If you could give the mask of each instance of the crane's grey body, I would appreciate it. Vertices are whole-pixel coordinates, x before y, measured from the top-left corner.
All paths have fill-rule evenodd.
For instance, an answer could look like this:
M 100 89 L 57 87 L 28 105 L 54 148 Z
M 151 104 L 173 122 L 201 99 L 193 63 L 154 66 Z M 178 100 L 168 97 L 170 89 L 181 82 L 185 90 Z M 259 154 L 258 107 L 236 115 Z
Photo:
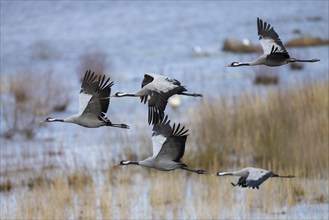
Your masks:
M 48 122 L 56 121 L 70 123 L 76 124 L 81 126 L 91 128 L 95 128 L 103 126 L 106 126 L 108 122 L 107 121 L 106 119 L 100 119 L 99 117 L 92 113 L 86 113 L 82 118 L 81 115 L 77 114 L 67 118 L 61 119 L 54 119 L 48 118 Z
M 232 183 L 230 183 L 234 186 L 247 187 L 255 188 L 259 189 L 259 186 L 265 181 L 269 178 L 272 177 L 290 178 L 295 177 L 291 175 L 285 176 L 281 176 L 277 174 L 267 170 L 259 168 L 250 167 L 246 167 L 238 171 L 230 172 L 219 172 L 215 175 L 220 176 L 232 175 L 235 176 L 241 176 L 236 184 Z
M 170 171 L 180 168 L 186 167 L 186 165 L 182 163 L 178 162 L 171 161 L 167 160 L 163 160 L 158 158 L 152 157 L 150 157 L 138 162 L 137 166 L 138 165 L 146 167 L 151 168 L 157 169 L 163 171 Z M 131 164 L 133 164 L 132 162 Z
M 264 54 L 258 57 L 255 61 L 249 62 L 234 62 L 227 66 L 230 66 L 228 67 L 249 66 L 259 65 L 274 66 L 279 66 L 294 62 L 317 62 L 321 60 L 317 59 L 303 60 L 292 58 L 290 57 L 287 51 L 277 33 L 271 25 L 266 22 L 264 22 L 259 18 L 257 18 L 257 24 L 259 40 L 260 43 L 264 52 Z
M 60 122 L 73 123 L 84 127 L 91 128 L 95 128 L 103 126 L 109 126 L 121 128 L 130 128 L 124 124 L 114 124 L 107 118 L 105 114 L 108 109 L 110 100 L 109 99 L 113 82 L 109 82 L 110 78 L 105 81 L 105 75 L 99 75 L 98 80 L 96 75 L 90 71 L 87 71 L 85 75 L 82 83 L 80 92 L 79 97 L 79 113 L 70 117 L 62 119 L 52 118 L 48 117 L 44 122 Z
M 154 168 L 163 171 L 170 171 L 176 169 L 181 169 L 193 172 L 200 174 L 204 174 L 207 172 L 203 170 L 197 170 L 189 169 L 186 164 L 185 164 L 180 161 L 184 154 L 187 135 L 188 130 L 183 126 L 181 128 L 179 123 L 176 128 L 176 125 L 174 124 L 172 129 L 170 125 L 170 121 L 167 116 L 160 122 L 159 122 L 153 126 L 152 142 L 153 144 L 153 155 L 141 161 L 134 161 L 124 160 L 120 162 L 120 165 L 129 165 L 131 164 L 138 165 L 150 168 Z
M 114 97 L 123 97 L 125 96 L 140 97 L 142 104 L 148 102 L 148 123 L 153 125 L 160 121 L 164 118 L 164 112 L 168 102 L 168 99 L 172 96 L 176 94 L 180 95 L 195 96 L 202 96 L 201 94 L 193 93 L 186 93 L 187 89 L 183 86 L 181 84 L 178 80 L 166 77 L 162 75 L 151 73 L 146 73 L 142 82 L 141 88 L 142 89 L 135 93 L 125 93 L 119 92 L 114 95 Z

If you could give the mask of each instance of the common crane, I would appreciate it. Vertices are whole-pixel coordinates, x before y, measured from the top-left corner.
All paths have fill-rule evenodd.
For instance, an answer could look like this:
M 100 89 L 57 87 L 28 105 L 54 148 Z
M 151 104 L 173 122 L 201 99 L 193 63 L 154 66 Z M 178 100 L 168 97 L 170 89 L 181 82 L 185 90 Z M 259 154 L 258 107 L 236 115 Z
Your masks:
M 105 81 L 105 75 L 99 75 L 98 80 L 96 75 L 90 71 L 86 71 L 81 87 L 79 98 L 79 113 L 70 117 L 62 119 L 53 118 L 49 117 L 43 122 L 64 122 L 77 124 L 81 126 L 91 128 L 95 128 L 103 126 L 110 126 L 120 128 L 129 128 L 129 126 L 125 124 L 114 124 L 107 118 L 105 114 L 108 109 L 110 101 L 108 97 L 110 96 L 111 91 L 111 87 L 115 83 L 109 82 L 110 78 Z
M 161 75 L 152 73 L 146 73 L 142 82 L 141 88 L 142 89 L 135 93 L 129 93 L 117 92 L 113 97 L 123 97 L 125 96 L 140 97 L 142 104 L 148 102 L 148 123 L 153 125 L 162 120 L 164 116 L 164 112 L 168 102 L 168 99 L 172 96 L 176 94 L 181 95 L 191 96 L 198 97 L 196 96 L 202 97 L 202 94 L 192 93 L 186 93 L 187 89 L 183 86 L 181 84 L 178 80 Z
M 302 59 L 291 58 L 279 37 L 279 36 L 272 26 L 266 22 L 264 22 L 259 18 L 257 18 L 257 22 L 259 41 L 263 49 L 264 53 L 260 56 L 254 61 L 250 62 L 232 62 L 228 67 L 251 66 L 258 65 L 275 66 L 279 66 L 290 63 L 297 62 L 316 62 L 320 61 L 319 59 L 301 60 Z
M 204 170 L 195 170 L 188 168 L 188 166 L 180 161 L 184 154 L 186 141 L 188 134 L 185 134 L 189 131 L 184 127 L 180 127 L 180 123 L 179 125 L 173 124 L 172 129 L 170 125 L 170 120 L 168 120 L 168 116 L 165 116 L 164 119 L 153 126 L 152 142 L 153 144 L 153 155 L 141 161 L 136 161 L 122 160 L 119 165 L 131 165 L 129 164 L 144 166 L 144 167 L 153 168 L 163 171 L 170 171 L 178 168 L 199 174 L 204 174 L 207 172 Z
M 231 182 L 232 186 L 250 187 L 254 189 L 255 188 L 259 189 L 259 186 L 270 177 L 291 178 L 295 177 L 293 175 L 283 176 L 277 174 L 267 170 L 259 168 L 250 167 L 246 167 L 238 171 L 232 172 L 219 172 L 215 175 L 220 176 L 232 175 L 235 176 L 240 176 L 240 177 L 237 183 L 235 184 Z

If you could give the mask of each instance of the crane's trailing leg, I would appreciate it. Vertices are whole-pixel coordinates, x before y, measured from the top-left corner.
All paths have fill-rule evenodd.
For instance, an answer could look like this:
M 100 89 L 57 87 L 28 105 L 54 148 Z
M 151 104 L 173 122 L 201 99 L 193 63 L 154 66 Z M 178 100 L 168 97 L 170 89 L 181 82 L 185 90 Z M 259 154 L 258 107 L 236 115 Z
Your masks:
M 182 167 L 181 169 L 185 170 L 199 174 L 206 174 L 206 171 L 204 170 L 196 170 L 190 169 L 187 167 Z
M 116 127 L 121 128 L 129 129 L 129 126 L 125 124 L 116 124 L 110 123 L 108 126 Z
M 105 117 L 105 118 L 101 116 L 99 116 L 99 119 L 103 121 L 105 124 L 105 126 L 109 126 L 113 127 L 122 128 L 129 129 L 129 126 L 125 124 L 116 124 L 112 123 L 109 119 Z
M 292 59 L 292 62 L 317 62 L 321 60 L 319 59 L 314 59 L 306 60 L 296 59 Z
M 194 93 L 186 93 L 182 92 L 181 95 L 191 96 L 196 97 L 203 97 L 203 95 L 202 94 Z

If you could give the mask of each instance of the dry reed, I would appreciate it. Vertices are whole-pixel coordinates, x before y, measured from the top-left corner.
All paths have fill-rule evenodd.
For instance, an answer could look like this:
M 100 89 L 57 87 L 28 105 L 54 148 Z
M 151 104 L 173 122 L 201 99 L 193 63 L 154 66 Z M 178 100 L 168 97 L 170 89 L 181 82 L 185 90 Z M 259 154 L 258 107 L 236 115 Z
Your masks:
M 291 171 L 297 168 L 305 175 L 326 171 L 328 164 L 328 135 L 329 131 L 328 126 L 329 120 L 328 111 L 329 107 L 328 98 L 329 85 L 327 81 L 304 85 L 298 85 L 290 89 L 279 88 L 270 92 L 266 95 L 246 94 L 230 102 L 225 98 L 221 97 L 216 101 L 205 101 L 191 116 L 192 126 L 197 130 L 192 140 L 201 152 L 196 155 L 193 151 L 191 160 L 200 166 L 212 169 L 214 166 L 218 169 L 227 167 L 252 165 L 266 167 L 272 165 L 273 169 L 284 168 Z
M 54 110 L 65 110 L 66 107 L 69 101 L 68 97 L 66 93 L 67 89 L 63 83 L 53 83 L 57 81 L 52 79 L 54 76 L 50 70 L 49 72 L 22 72 L 6 76 L 1 83 L 2 92 L 8 96 L 2 96 L 1 103 L 2 131 L 3 135 L 8 138 L 12 138 L 16 134 L 22 134 L 28 138 L 32 138 L 38 126 L 40 120 L 38 116 L 42 116 Z

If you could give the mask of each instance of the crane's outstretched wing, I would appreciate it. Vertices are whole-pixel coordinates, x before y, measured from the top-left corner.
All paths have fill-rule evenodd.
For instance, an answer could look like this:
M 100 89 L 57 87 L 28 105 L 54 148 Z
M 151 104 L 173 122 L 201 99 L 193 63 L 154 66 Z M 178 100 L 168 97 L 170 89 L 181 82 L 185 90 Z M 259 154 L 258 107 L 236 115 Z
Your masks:
M 164 93 L 152 92 L 148 101 L 148 123 L 153 125 L 161 121 L 164 117 L 164 113 L 168 100 L 169 97 L 165 94 Z
M 146 85 L 153 81 L 154 79 L 153 77 L 148 74 L 144 74 L 144 78 L 142 82 L 141 88 L 142 88 Z M 142 103 L 144 103 L 144 105 L 147 101 L 147 97 L 149 96 L 141 96 L 140 98 Z
M 168 120 L 168 116 L 166 114 L 166 117 L 161 121 L 155 124 L 153 127 L 152 141 L 153 147 L 153 157 L 156 157 L 159 153 L 164 143 L 169 136 L 170 138 L 170 136 L 172 132 L 170 124 L 170 120 Z
M 260 185 L 270 177 L 271 177 L 272 173 L 269 171 L 262 169 L 253 169 L 249 171 L 249 174 L 246 180 L 246 185 L 247 187 L 258 188 L 259 186 Z
M 99 82 L 95 81 L 97 77 L 94 73 L 89 70 L 85 73 L 81 86 L 79 97 L 79 114 L 82 114 L 88 104 L 94 93 L 98 88 L 98 83 Z
M 178 162 L 179 162 L 182 157 L 183 157 L 185 149 L 185 146 L 188 134 L 185 134 L 189 131 L 183 126 L 181 128 L 179 123 L 176 128 L 176 124 L 174 124 L 172 130 L 171 128 L 171 133 L 169 137 L 167 137 L 165 142 L 164 142 L 160 151 L 156 157 L 156 159 L 160 159 L 159 160 L 163 159 L 168 160 L 172 160 Z
M 97 116 L 105 117 L 105 113 L 107 112 L 109 106 L 109 102 L 110 102 L 109 98 L 111 91 L 111 87 L 112 87 L 114 83 L 110 82 L 110 78 L 106 79 L 105 75 L 102 76 L 100 75 L 97 82 L 97 89 L 93 94 L 84 111 L 83 110 L 83 114 L 89 113 L 93 113 Z
M 257 18 L 257 24 L 258 30 L 259 40 L 264 52 L 264 54 L 269 55 L 273 53 L 280 53 L 289 55 L 283 44 L 277 33 L 271 25 L 266 22 L 264 22 L 259 18 Z

